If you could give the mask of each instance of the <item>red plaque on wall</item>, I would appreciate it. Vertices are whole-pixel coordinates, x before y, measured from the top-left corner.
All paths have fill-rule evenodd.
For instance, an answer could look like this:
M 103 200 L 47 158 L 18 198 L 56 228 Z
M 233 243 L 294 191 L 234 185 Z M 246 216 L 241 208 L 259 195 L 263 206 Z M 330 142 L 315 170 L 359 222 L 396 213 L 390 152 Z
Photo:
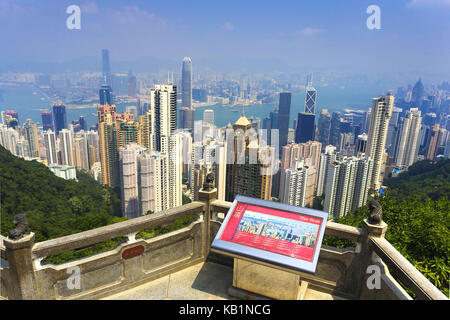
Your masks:
M 143 245 L 139 245 L 137 246 L 125 249 L 122 253 L 122 258 L 125 259 L 129 259 L 140 255 L 144 252 L 144 248 L 145 249 Z

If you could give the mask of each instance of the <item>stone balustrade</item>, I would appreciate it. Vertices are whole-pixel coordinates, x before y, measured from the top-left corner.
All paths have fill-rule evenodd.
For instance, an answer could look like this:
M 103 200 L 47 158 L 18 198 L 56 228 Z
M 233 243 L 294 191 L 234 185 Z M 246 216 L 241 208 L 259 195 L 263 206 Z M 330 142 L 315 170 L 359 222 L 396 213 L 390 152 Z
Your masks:
M 140 285 L 210 259 L 220 263 L 231 265 L 230 257 L 210 252 L 210 245 L 232 203 L 216 200 L 216 190 L 208 192 L 199 191 L 199 201 L 161 212 L 71 235 L 34 244 L 34 233 L 15 241 L 7 238 L 0 239 L 0 251 L 2 259 L 7 259 L 0 270 L 1 287 L 0 296 L 9 299 L 99 299 Z M 412 299 L 390 274 L 390 270 L 421 299 L 447 299 L 444 295 L 435 287 L 383 238 L 387 228 L 385 224 L 374 226 L 365 221 L 362 229 L 327 221 L 325 235 L 353 241 L 357 246 L 343 249 L 322 246 L 316 271 L 314 275 L 298 272 L 301 279 L 308 282 L 311 288 L 347 299 Z M 116 237 L 125 237 L 129 239 L 113 249 L 87 257 L 57 265 L 40 263 L 44 258 L 67 251 L 87 247 Z M 198 215 L 197 219 L 184 228 L 148 239 L 135 238 L 137 233 L 145 229 L 168 224 L 192 214 Z M 371 289 L 367 286 L 369 266 L 377 266 L 381 272 L 380 288 Z

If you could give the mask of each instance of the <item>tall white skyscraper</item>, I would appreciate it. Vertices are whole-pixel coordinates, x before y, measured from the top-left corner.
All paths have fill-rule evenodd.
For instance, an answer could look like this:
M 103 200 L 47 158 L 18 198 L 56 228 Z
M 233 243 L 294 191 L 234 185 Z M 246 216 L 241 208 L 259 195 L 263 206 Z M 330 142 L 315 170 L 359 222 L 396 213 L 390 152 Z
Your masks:
M 169 146 L 169 136 L 177 130 L 177 102 L 176 98 L 177 94 L 177 87 L 172 84 L 164 84 L 162 85 L 155 85 L 155 88 L 151 90 L 151 98 L 152 108 L 151 110 L 152 132 L 153 145 L 156 151 L 167 153 Z
M 320 155 L 320 162 L 318 175 L 317 188 L 316 195 L 318 196 L 322 196 L 324 192 L 326 184 L 327 171 L 330 164 L 335 161 L 337 156 L 336 151 L 336 147 L 332 145 L 329 145 L 325 147 L 325 152 Z
M 377 191 L 381 186 L 384 175 L 386 154 L 385 146 L 389 122 L 392 112 L 394 101 L 394 95 L 388 94 L 381 97 L 372 99 L 372 104 L 370 122 L 367 145 L 366 149 L 366 153 L 374 162 L 370 187 Z
M 58 164 L 56 137 L 55 132 L 51 130 L 48 130 L 43 132 L 44 140 L 46 151 L 47 165 L 54 164 Z
M 64 129 L 60 131 L 59 135 L 60 143 L 61 159 L 62 165 L 74 166 L 73 140 L 72 131 L 68 129 Z
M 281 174 L 283 176 L 282 183 L 280 187 L 280 201 L 286 204 L 305 207 L 306 206 L 311 206 L 314 192 L 314 186 L 315 168 L 307 166 L 304 161 L 297 161 L 293 163 L 291 168 L 287 169 L 282 169 Z
M 183 60 L 182 65 L 182 79 L 181 83 L 182 103 L 182 107 L 186 107 L 190 108 L 192 104 L 192 63 L 191 58 L 187 57 L 186 56 Z
M 85 133 L 82 129 L 81 131 L 77 133 L 74 139 L 74 155 L 76 168 L 80 170 L 84 170 L 89 171 L 89 154 L 88 145 Z
M 154 213 L 171 208 L 170 180 L 168 166 L 168 157 L 160 152 L 151 151 L 135 143 L 131 143 L 125 147 L 121 147 L 119 151 L 121 183 L 122 209 L 123 216 L 130 218 L 135 218 L 146 214 L 150 211 Z
M 326 185 L 324 207 L 324 211 L 329 212 L 329 218 L 337 218 L 345 216 L 350 210 L 354 210 L 367 202 L 369 183 L 372 171 L 372 160 L 367 157 L 363 157 L 359 158 L 355 157 L 343 157 L 342 159 L 332 162 L 328 167 L 326 181 Z
M 422 120 L 421 117 L 421 113 L 418 108 L 412 108 L 407 111 L 405 118 L 403 118 L 401 128 L 398 145 L 396 149 L 395 159 L 395 163 L 397 167 L 402 168 L 406 168 L 412 165 L 415 161 L 417 157 L 419 149 L 419 138 L 421 127 Z
M 17 145 L 19 141 L 19 135 L 18 131 L 13 128 L 9 127 L 9 129 L 6 124 L 1 124 L 0 127 L 0 143 L 5 149 L 9 150 L 12 154 L 17 155 Z

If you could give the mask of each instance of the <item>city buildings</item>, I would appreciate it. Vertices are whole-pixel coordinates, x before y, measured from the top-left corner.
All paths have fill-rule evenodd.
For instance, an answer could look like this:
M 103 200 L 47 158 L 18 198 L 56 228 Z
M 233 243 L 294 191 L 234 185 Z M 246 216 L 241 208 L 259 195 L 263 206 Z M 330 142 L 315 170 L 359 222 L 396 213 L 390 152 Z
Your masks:
M 279 96 L 278 119 L 279 139 L 279 147 L 280 149 L 288 143 L 288 135 L 290 120 L 289 118 L 291 105 L 291 92 L 281 92 Z
M 320 114 L 319 116 L 318 125 L 318 135 L 317 139 L 322 145 L 324 147 L 330 144 L 330 137 L 331 121 L 331 117 L 327 109 L 323 109 Z
M 315 128 L 315 115 L 310 113 L 298 113 L 298 118 L 296 131 L 295 138 L 295 142 L 297 143 L 301 143 L 306 142 L 312 140 L 314 140 Z
M 182 107 L 185 107 L 190 108 L 192 105 L 192 62 L 190 58 L 186 56 L 183 60 L 182 65 L 182 74 L 181 89 L 182 103 Z
M 385 149 L 385 147 L 387 132 L 394 102 L 394 96 L 390 94 L 381 97 L 372 99 L 371 117 L 366 150 L 366 154 L 374 161 L 371 182 L 371 188 L 376 191 L 381 187 L 384 174 L 385 161 L 387 156 Z
M 419 149 L 419 138 L 421 126 L 421 113 L 418 108 L 412 108 L 406 112 L 406 116 L 402 118 L 401 129 L 400 129 L 398 142 L 395 151 L 395 164 L 397 168 L 402 169 L 406 168 L 411 165 L 416 161 Z
M 63 105 L 62 101 L 58 100 L 59 101 L 56 101 L 52 108 L 53 109 L 53 113 L 54 127 L 57 136 L 62 129 L 67 129 L 66 107 Z

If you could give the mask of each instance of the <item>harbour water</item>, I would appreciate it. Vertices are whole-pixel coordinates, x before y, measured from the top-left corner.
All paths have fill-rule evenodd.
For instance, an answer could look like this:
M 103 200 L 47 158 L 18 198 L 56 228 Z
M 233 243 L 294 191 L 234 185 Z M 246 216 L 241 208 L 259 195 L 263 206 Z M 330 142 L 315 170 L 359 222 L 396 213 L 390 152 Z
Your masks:
M 322 109 L 327 109 L 330 113 L 334 111 L 341 111 L 346 108 L 366 110 L 370 107 L 372 98 L 380 96 L 384 93 L 377 89 L 367 88 L 318 87 L 316 114 L 317 116 Z M 19 120 L 21 124 L 29 117 L 34 122 L 41 126 L 41 112 L 46 109 L 50 110 L 53 102 L 39 92 L 30 87 L 9 87 L 5 86 L 0 88 L 3 98 L 0 102 L 0 110 L 6 110 L 11 109 L 17 111 L 19 115 Z M 238 119 L 243 111 L 247 117 L 251 116 L 260 118 L 261 120 L 268 116 L 270 112 L 278 107 L 278 103 L 272 104 L 263 104 L 248 106 L 233 106 L 219 105 L 195 108 L 194 116 L 196 120 L 201 120 L 205 109 L 214 109 L 215 124 L 220 127 L 225 126 L 229 123 L 233 123 Z M 90 108 L 76 109 L 66 109 L 68 123 L 79 118 L 82 115 L 86 117 L 89 126 L 93 125 L 97 122 L 96 109 L 94 106 Z M 297 118 L 298 112 L 303 112 L 305 98 L 304 93 L 297 93 L 292 96 L 290 119 L 290 126 L 292 126 L 293 119 Z M 117 112 L 125 111 L 126 106 L 131 104 L 117 104 Z

